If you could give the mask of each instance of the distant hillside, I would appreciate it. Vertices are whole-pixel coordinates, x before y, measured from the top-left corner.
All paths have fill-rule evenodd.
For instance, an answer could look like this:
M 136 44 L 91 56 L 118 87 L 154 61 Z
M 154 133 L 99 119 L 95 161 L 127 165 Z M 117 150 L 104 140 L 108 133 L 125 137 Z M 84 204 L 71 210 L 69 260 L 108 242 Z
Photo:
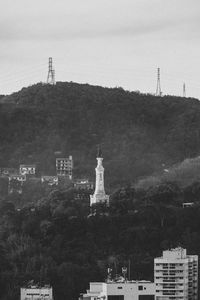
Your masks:
M 169 168 L 164 168 L 161 172 L 146 177 L 138 180 L 135 184 L 135 188 L 138 189 L 148 190 L 151 186 L 152 187 L 158 186 L 164 183 L 168 183 L 172 182 L 176 183 L 179 187 L 183 189 L 187 187 L 197 183 L 198 181 L 200 184 L 200 156 L 198 156 L 198 157 L 190 159 L 186 159 L 182 162 L 180 164 L 176 164 Z
M 21 163 L 36 163 L 40 172 L 52 174 L 55 172 L 55 158 L 58 151 L 65 155 L 73 155 L 75 162 L 74 174 L 78 177 L 83 176 L 94 178 L 94 168 L 96 164 L 96 147 L 100 142 L 103 146 L 104 162 L 107 188 L 112 188 L 127 182 L 132 182 L 139 178 L 160 171 L 164 168 L 188 158 L 198 156 L 200 151 L 200 103 L 197 99 L 193 99 L 168 96 L 162 97 L 163 98 L 126 91 L 121 88 L 106 88 L 84 84 L 78 84 L 71 82 L 58 82 L 55 86 L 39 84 L 26 88 L 9 96 L 1 97 L 0 102 L 0 166 L 11 166 L 16 167 Z

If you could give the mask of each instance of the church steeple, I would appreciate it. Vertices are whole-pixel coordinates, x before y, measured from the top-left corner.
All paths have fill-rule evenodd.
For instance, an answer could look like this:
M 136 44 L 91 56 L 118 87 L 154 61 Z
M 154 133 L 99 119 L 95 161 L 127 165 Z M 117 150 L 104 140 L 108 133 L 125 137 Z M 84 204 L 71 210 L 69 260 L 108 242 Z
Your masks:
M 90 195 L 90 206 L 97 203 L 105 203 L 109 204 L 109 197 L 110 196 L 106 195 L 104 187 L 104 168 L 102 164 L 103 158 L 101 149 L 99 144 L 97 154 L 97 167 L 95 168 L 96 174 L 96 178 L 95 191 L 93 195 Z

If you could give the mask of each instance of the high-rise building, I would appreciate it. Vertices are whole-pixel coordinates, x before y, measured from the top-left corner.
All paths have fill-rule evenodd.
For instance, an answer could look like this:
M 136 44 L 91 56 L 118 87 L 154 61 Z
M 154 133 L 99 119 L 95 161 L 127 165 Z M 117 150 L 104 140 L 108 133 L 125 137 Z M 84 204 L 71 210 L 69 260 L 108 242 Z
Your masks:
M 102 164 L 103 159 L 101 150 L 99 147 L 97 155 L 97 167 L 95 168 L 96 174 L 96 178 L 95 191 L 93 195 L 90 195 L 90 206 L 91 206 L 98 203 L 106 203 L 108 206 L 109 202 L 109 197 L 110 196 L 106 195 L 104 187 L 104 168 Z
M 69 158 L 56 158 L 56 166 L 57 176 L 65 176 L 69 178 L 71 181 L 72 177 L 73 163 L 73 161 L 72 156 L 67 157 Z
M 162 257 L 156 258 L 154 260 L 154 279 L 156 286 L 156 296 L 155 300 L 198 300 L 198 255 L 187 255 L 186 249 L 180 248 L 175 248 L 175 249 L 163 251 Z

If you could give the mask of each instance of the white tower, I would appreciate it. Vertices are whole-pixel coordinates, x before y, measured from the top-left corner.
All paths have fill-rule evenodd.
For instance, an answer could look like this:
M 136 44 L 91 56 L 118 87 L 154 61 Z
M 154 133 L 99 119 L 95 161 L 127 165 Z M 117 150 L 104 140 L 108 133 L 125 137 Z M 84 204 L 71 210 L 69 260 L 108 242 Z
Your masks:
M 93 204 L 102 203 L 107 203 L 105 204 L 109 205 L 109 196 L 105 194 L 104 183 L 104 168 L 102 164 L 103 159 L 102 156 L 102 152 L 99 146 L 97 156 L 97 167 L 95 168 L 96 174 L 96 180 L 95 191 L 93 195 L 90 195 L 90 206 L 92 206 Z

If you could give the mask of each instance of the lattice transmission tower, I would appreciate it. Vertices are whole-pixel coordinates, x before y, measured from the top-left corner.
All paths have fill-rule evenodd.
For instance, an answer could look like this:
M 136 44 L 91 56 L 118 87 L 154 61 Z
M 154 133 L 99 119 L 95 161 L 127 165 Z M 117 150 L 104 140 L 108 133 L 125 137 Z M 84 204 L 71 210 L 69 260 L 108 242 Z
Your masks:
M 160 68 L 158 68 L 157 71 L 157 81 L 156 92 L 156 96 L 162 96 L 161 86 L 160 79 Z
M 186 86 L 184 82 L 183 85 L 183 97 L 186 97 Z
M 52 57 L 49 57 L 48 69 L 47 84 L 50 84 L 55 85 L 56 81 L 55 83 L 55 70 L 53 68 L 53 64 Z

